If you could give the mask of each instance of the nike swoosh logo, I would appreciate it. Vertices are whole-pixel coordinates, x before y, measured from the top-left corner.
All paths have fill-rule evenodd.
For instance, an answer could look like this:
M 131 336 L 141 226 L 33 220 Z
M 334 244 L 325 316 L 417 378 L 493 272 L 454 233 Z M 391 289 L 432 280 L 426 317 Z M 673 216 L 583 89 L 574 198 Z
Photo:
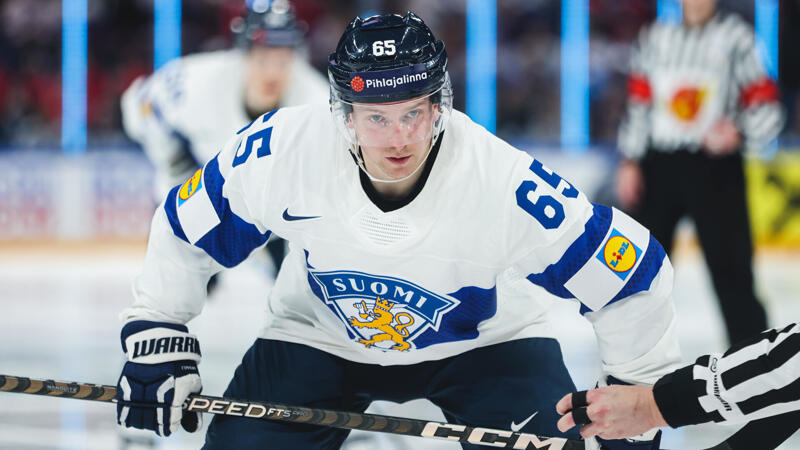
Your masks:
M 306 220 L 319 218 L 322 216 L 297 216 L 289 215 L 288 208 L 286 209 L 285 209 L 282 216 L 284 220 L 289 221 L 293 221 Z
M 513 421 L 512 422 L 510 426 L 510 429 L 515 432 L 519 432 L 531 419 L 539 413 L 537 412 L 539 411 L 535 412 L 531 415 L 525 420 L 518 425 Z

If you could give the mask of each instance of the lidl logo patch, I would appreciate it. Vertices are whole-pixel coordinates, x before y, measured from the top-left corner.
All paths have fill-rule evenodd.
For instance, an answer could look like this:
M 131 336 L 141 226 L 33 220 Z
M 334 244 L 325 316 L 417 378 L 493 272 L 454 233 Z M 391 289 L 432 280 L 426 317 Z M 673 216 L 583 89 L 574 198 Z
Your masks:
M 178 192 L 178 206 L 180 206 L 194 194 L 198 190 L 202 187 L 202 169 L 198 169 L 191 178 L 186 181 L 181 187 Z
M 625 280 L 636 264 L 642 253 L 641 249 L 634 244 L 614 227 L 609 237 L 604 244 L 600 253 L 596 257 L 601 261 L 621 279 Z

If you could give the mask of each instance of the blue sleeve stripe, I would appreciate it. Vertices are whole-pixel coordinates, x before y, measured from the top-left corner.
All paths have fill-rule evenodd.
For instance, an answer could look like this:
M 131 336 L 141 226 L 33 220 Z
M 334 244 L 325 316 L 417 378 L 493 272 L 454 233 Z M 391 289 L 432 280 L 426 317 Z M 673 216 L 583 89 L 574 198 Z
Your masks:
M 203 171 L 203 179 L 207 193 L 221 222 L 194 244 L 202 249 L 224 267 L 232 267 L 243 261 L 256 248 L 264 244 L 270 236 L 271 232 L 260 233 L 256 226 L 242 219 L 231 211 L 228 199 L 222 195 L 222 187 L 225 181 L 219 170 L 218 160 L 216 156 L 209 161 Z
M 177 204 L 176 199 L 177 193 L 181 186 L 181 184 L 172 188 L 167 195 L 164 207 L 164 209 L 173 232 L 176 236 L 188 243 L 189 242 L 178 219 L 176 206 Z
M 542 273 L 531 274 L 527 277 L 529 281 L 542 287 L 552 294 L 564 298 L 575 298 L 563 285 L 591 258 L 606 235 L 610 226 L 612 218 L 612 209 L 606 206 L 594 204 L 592 217 L 585 223 L 585 232 L 573 242 L 558 262 L 548 266 Z
M 222 188 L 225 181 L 219 170 L 218 154 L 207 163 L 203 170 L 203 183 L 209 198 L 218 216 L 222 220 L 225 209 L 227 207 L 228 200 L 222 196 Z
M 648 247 L 643 259 L 632 276 L 620 291 L 608 304 L 611 304 L 619 300 L 639 292 L 649 290 L 654 279 L 658 274 L 662 266 L 666 256 L 666 252 L 658 241 L 651 235 L 649 242 Z

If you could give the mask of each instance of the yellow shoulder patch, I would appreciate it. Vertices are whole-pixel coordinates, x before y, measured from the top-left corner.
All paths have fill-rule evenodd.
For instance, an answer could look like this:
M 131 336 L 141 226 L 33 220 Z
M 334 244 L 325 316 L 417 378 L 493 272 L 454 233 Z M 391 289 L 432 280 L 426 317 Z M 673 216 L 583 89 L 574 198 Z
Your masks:
M 198 169 L 181 187 L 178 192 L 178 205 L 189 199 L 195 192 L 202 187 L 202 169 Z

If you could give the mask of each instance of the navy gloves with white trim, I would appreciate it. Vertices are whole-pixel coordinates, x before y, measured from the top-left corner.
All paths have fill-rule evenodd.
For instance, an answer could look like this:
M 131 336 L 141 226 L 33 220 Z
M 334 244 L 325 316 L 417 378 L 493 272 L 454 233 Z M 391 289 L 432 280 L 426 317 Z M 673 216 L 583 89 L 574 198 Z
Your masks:
M 122 347 L 128 361 L 124 366 L 117 385 L 117 423 L 126 427 L 154 430 L 159 436 L 168 436 L 178 430 L 181 426 L 191 433 L 202 427 L 201 413 L 183 412 L 182 407 L 189 394 L 201 393 L 202 386 L 197 366 L 201 357 L 199 344 L 194 335 L 189 334 L 186 325 L 139 320 L 126 323 L 121 332 Z

